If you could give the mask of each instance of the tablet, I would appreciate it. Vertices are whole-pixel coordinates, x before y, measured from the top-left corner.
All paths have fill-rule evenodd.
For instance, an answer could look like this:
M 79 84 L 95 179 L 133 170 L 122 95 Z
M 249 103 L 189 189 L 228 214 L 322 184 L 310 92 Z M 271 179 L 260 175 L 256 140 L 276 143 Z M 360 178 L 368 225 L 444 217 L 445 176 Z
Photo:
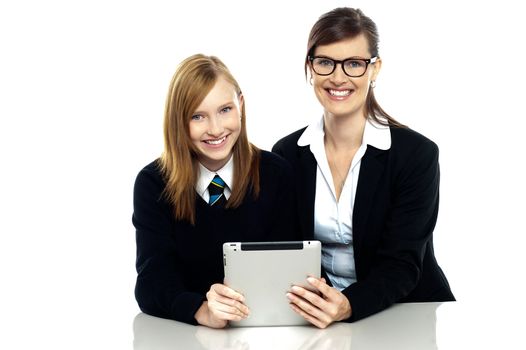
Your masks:
M 283 242 L 228 242 L 223 245 L 225 279 L 224 284 L 244 295 L 246 304 L 250 309 L 250 316 L 244 320 L 230 323 L 232 327 L 247 326 L 284 326 L 309 324 L 306 320 L 291 309 L 286 294 L 292 285 L 298 285 L 310 288 L 306 278 L 310 276 L 319 278 L 321 270 L 321 243 L 317 241 L 287 241 Z

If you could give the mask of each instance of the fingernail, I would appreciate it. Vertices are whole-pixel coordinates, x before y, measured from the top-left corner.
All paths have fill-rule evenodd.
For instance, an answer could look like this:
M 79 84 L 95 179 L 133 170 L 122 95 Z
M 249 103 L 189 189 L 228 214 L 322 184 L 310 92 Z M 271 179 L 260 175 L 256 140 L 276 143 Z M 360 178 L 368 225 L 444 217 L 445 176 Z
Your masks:
M 309 283 L 315 283 L 316 279 L 312 277 L 308 277 L 307 280 Z
M 294 292 L 299 292 L 301 290 L 298 286 L 294 286 L 290 289 Z

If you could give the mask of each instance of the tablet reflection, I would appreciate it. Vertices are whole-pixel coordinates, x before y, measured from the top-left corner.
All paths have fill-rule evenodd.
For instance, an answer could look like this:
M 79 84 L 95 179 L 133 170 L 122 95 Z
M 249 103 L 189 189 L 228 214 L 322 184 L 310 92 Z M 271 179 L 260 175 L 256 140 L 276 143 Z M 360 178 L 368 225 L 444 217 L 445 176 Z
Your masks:
M 220 329 L 219 330 L 201 326 L 193 326 L 178 322 L 154 317 L 141 313 L 136 316 L 134 322 L 134 350 L 171 349 L 253 350 L 264 349 L 278 350 L 305 349 L 328 350 L 336 349 L 369 350 L 382 349 L 399 350 L 403 349 L 436 350 L 436 310 L 440 303 L 398 304 L 385 311 L 353 324 L 341 323 L 334 324 L 323 330 L 311 326 L 295 327 L 253 327 Z

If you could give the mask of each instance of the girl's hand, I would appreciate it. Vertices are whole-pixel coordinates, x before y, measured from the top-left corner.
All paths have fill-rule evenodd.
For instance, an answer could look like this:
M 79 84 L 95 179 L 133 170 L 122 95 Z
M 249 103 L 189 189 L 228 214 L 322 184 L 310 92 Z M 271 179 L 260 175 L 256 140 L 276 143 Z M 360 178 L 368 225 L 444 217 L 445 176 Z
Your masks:
M 239 321 L 245 318 L 249 315 L 249 309 L 244 303 L 245 300 L 243 295 L 224 285 L 218 283 L 213 285 L 212 285 L 206 295 L 207 299 L 196 312 L 195 317 L 199 324 L 215 328 L 224 328 L 228 323 L 228 321 Z

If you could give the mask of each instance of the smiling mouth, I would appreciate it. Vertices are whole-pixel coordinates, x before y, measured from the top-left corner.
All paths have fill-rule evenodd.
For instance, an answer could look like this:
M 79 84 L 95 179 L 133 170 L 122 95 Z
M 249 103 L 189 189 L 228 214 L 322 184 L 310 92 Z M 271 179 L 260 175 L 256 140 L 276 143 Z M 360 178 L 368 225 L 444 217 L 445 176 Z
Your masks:
M 224 142 L 225 141 L 227 136 L 225 136 L 219 139 L 211 140 L 204 140 L 203 142 L 210 145 L 218 145 Z
M 328 93 L 332 96 L 339 97 L 344 97 L 349 96 L 352 92 L 352 90 L 339 90 L 327 89 Z

